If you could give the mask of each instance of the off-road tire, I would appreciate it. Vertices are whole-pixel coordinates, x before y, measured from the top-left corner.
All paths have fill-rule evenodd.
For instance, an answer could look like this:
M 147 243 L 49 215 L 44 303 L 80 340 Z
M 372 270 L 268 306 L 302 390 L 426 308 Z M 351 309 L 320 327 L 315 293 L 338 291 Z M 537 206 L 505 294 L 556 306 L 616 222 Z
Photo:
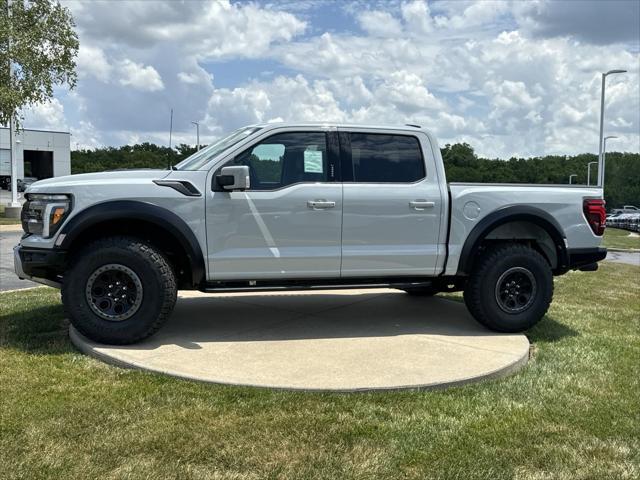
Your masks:
M 71 262 L 62 282 L 62 300 L 67 316 L 75 328 L 83 335 L 97 342 L 111 344 L 131 344 L 142 340 L 154 334 L 165 322 L 171 313 L 176 302 L 177 288 L 174 273 L 166 258 L 152 246 L 137 238 L 125 236 L 115 236 L 98 240 L 89 244 L 71 258 Z M 94 312 L 87 298 L 86 289 L 89 278 L 100 268 L 110 264 L 122 265 L 135 273 L 141 282 L 143 299 L 131 317 L 117 321 L 106 320 Z
M 520 332 L 530 328 L 541 320 L 546 313 L 552 300 L 554 287 L 553 277 L 549 263 L 539 252 L 526 245 L 510 243 L 500 245 L 489 249 L 477 263 L 472 271 L 464 292 L 464 301 L 472 316 L 481 324 L 492 330 L 502 332 Z M 535 280 L 535 294 L 531 296 L 531 302 L 527 308 L 517 313 L 510 313 L 504 310 L 500 305 L 499 295 L 496 290 L 496 285 L 503 274 L 518 267 L 529 272 Z

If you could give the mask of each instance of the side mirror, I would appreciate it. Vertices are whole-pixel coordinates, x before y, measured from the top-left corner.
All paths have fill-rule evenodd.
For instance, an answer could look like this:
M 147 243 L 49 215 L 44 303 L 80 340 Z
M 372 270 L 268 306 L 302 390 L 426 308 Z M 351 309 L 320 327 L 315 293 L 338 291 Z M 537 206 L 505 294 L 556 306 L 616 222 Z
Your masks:
M 246 190 L 250 188 L 250 181 L 249 166 L 228 166 L 222 168 L 219 175 L 215 176 L 217 185 L 228 191 L 239 190 Z

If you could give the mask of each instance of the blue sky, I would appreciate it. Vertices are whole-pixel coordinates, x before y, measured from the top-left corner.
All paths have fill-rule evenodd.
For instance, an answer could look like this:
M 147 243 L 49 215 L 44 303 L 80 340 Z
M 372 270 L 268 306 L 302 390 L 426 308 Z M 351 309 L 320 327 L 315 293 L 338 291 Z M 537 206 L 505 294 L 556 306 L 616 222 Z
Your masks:
M 357 123 L 416 123 L 431 129 L 443 143 L 467 141 L 483 156 L 507 158 L 513 155 L 569 154 L 597 150 L 599 103 L 599 72 L 615 68 L 628 68 L 627 75 L 610 78 L 608 90 L 606 132 L 620 137 L 613 149 L 640 151 L 640 46 L 640 2 L 629 0 L 604 2 L 582 1 L 487 1 L 447 0 L 333 1 L 291 0 L 251 2 L 211 1 L 63 1 L 75 16 L 81 45 L 78 63 L 79 82 L 74 92 L 58 89 L 53 102 L 25 111 L 25 127 L 71 130 L 74 148 L 144 142 L 168 143 L 169 109 L 174 108 L 174 141 L 195 144 L 194 120 L 200 122 L 203 144 L 241 125 L 273 121 L 335 121 Z

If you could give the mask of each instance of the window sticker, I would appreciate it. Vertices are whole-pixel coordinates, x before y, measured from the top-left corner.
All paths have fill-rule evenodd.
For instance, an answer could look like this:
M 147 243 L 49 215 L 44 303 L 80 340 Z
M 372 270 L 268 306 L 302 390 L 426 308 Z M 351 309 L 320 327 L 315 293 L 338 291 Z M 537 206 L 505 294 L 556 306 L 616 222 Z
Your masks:
M 323 173 L 323 152 L 318 150 L 304 150 L 304 173 Z

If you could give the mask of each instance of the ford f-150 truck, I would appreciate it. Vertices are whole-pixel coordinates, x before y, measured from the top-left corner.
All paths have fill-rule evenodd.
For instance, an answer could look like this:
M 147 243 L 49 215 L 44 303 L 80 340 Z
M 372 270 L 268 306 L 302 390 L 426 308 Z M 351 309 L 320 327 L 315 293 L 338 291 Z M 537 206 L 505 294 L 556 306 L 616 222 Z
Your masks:
M 416 296 L 463 289 L 465 302 L 472 315 L 487 328 L 505 332 L 523 331 L 543 318 L 553 297 L 553 277 L 573 269 L 594 270 L 607 253 L 600 245 L 605 226 L 605 211 L 601 188 L 572 185 L 552 186 L 511 184 L 447 184 L 437 139 L 419 126 L 375 126 L 281 123 L 249 126 L 236 131 L 167 170 L 119 171 L 68 176 L 39 181 L 28 188 L 22 213 L 23 237 L 13 253 L 17 276 L 60 288 L 66 313 L 79 332 L 97 341 L 118 344 L 137 342 L 158 330 L 174 308 L 178 289 L 196 289 L 206 292 L 391 287 Z

